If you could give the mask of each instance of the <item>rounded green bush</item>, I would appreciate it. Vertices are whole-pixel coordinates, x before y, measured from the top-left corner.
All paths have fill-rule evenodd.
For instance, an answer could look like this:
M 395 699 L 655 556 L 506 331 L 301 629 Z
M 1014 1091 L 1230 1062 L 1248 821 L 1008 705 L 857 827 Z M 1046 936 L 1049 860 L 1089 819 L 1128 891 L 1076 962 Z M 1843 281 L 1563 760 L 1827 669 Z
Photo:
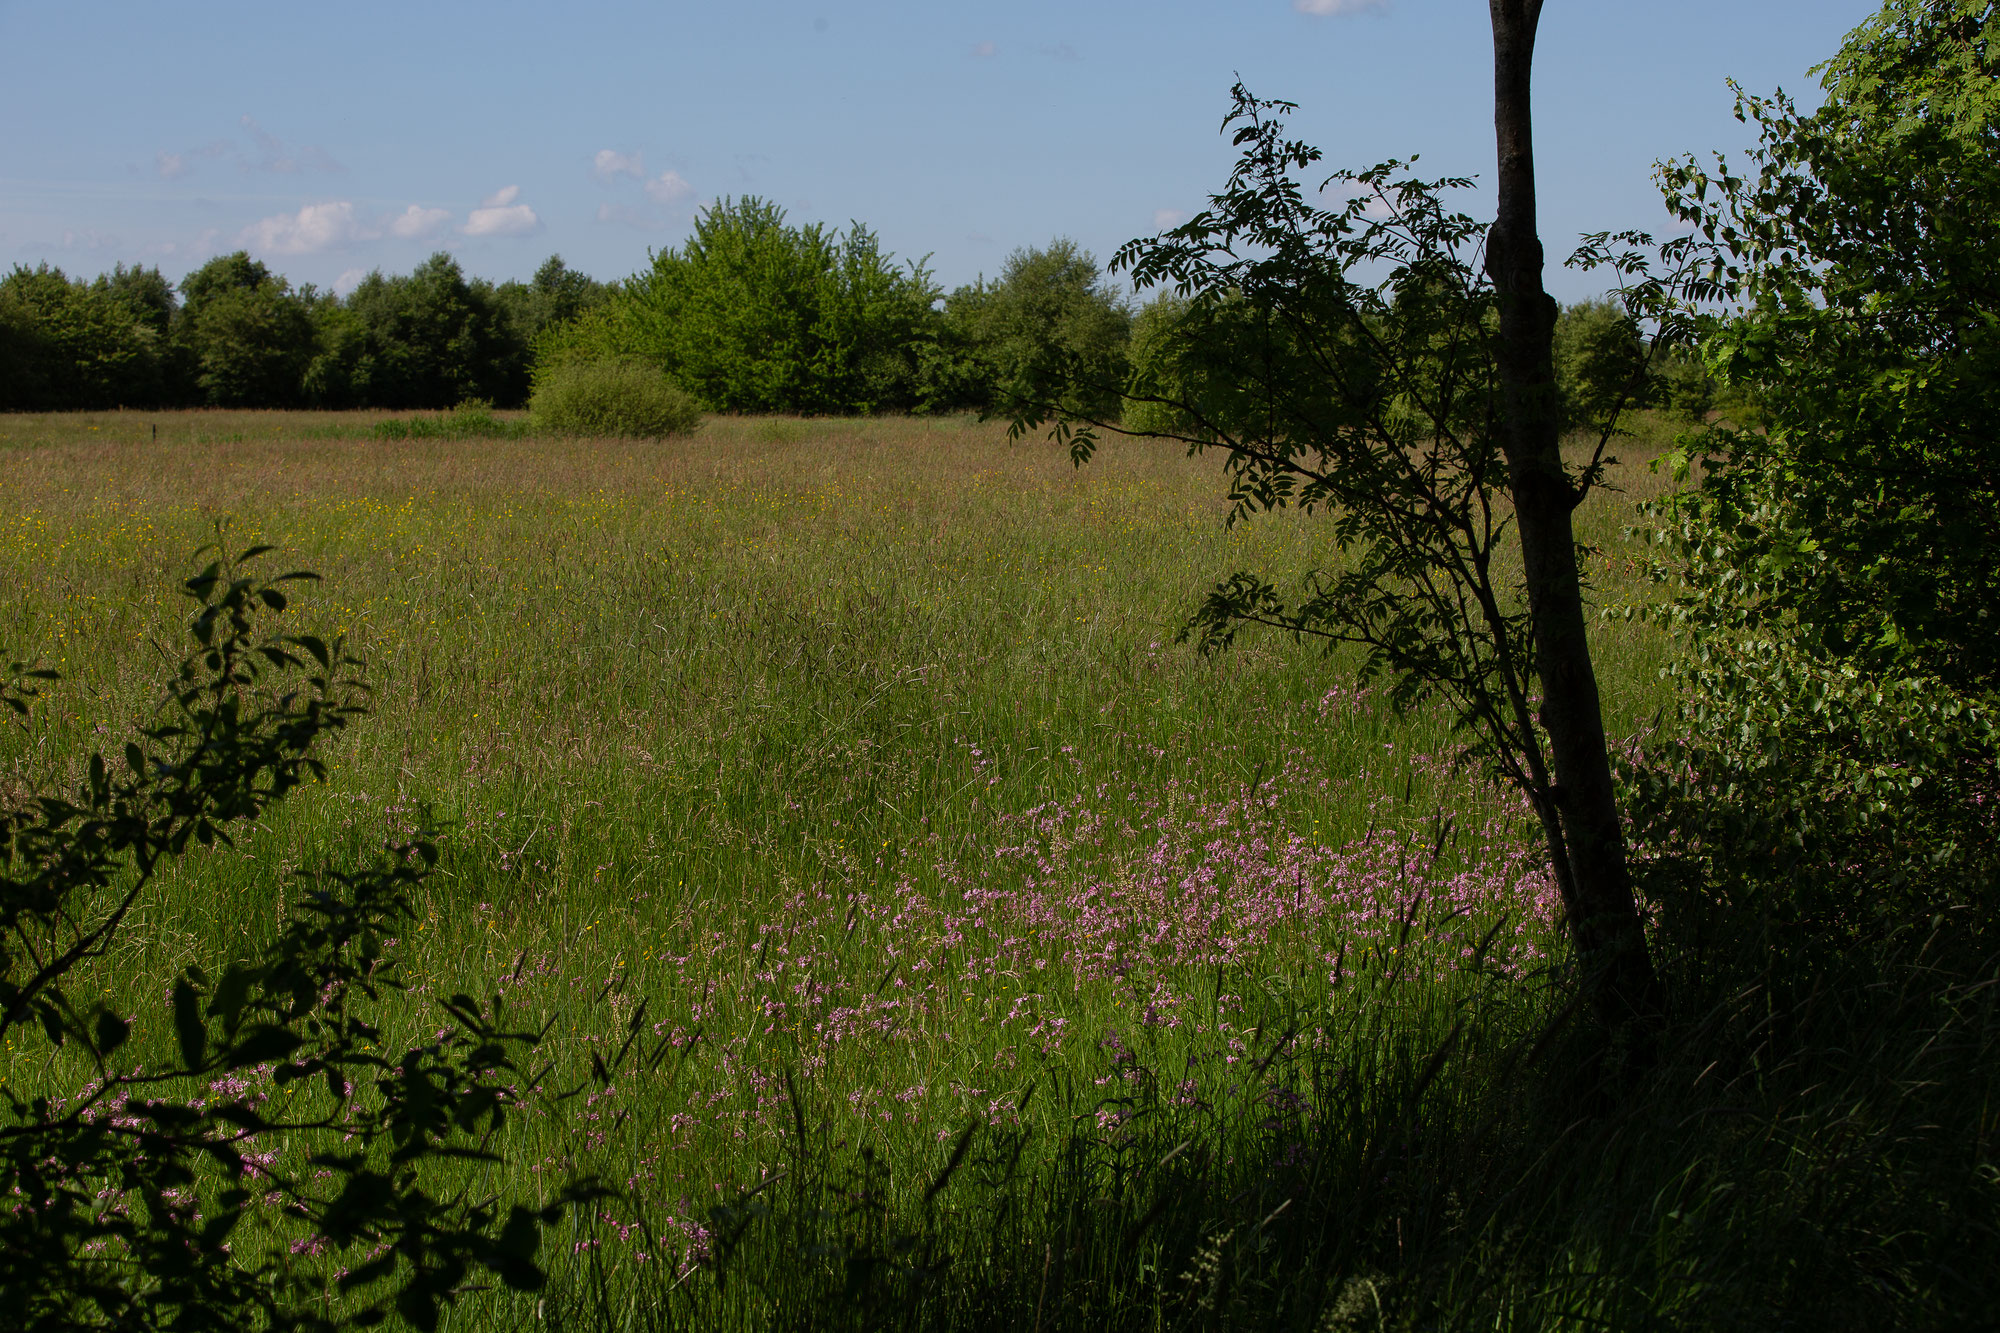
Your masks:
M 655 438 L 692 432 L 701 423 L 701 412 L 695 400 L 654 367 L 638 360 L 576 360 L 551 365 L 538 374 L 530 405 L 531 416 L 538 429 L 561 435 Z

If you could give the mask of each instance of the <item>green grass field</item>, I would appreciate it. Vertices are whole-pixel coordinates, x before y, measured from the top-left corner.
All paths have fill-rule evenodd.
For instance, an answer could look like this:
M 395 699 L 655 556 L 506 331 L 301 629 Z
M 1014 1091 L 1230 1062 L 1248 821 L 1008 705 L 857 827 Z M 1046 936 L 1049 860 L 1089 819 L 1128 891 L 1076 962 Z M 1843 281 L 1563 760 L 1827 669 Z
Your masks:
M 1289 1023 L 1303 1052 L 1351 1041 L 1353 975 L 1392 975 L 1367 1005 L 1386 1041 L 1431 1032 L 1474 992 L 1454 965 L 1495 927 L 1480 1004 L 1531 983 L 1552 948 L 1547 888 L 1511 803 L 1450 764 L 1454 744 L 1437 716 L 1397 716 L 1354 682 L 1354 662 L 1265 637 L 1205 659 L 1173 638 L 1207 585 L 1240 568 L 1289 577 L 1338 560 L 1319 521 L 1287 514 L 1225 529 L 1217 463 L 1120 441 L 1081 471 L 1051 446 L 970 421 L 722 419 L 674 442 L 371 440 L 365 416 L 204 412 L 0 418 L 0 644 L 64 673 L 45 709 L 0 739 L 0 768 L 15 791 L 75 781 L 91 748 L 114 749 L 157 699 L 182 631 L 178 582 L 218 522 L 326 579 L 293 613 L 303 626 L 346 635 L 373 682 L 372 714 L 332 753 L 330 782 L 293 798 L 230 849 L 188 856 L 143 906 L 93 983 L 138 1018 L 137 1041 L 169 1050 L 162 998 L 180 967 L 243 956 L 282 919 L 298 872 L 353 864 L 387 840 L 429 829 L 444 850 L 399 963 L 414 989 L 391 1038 L 438 1026 L 435 996 L 496 991 L 550 1032 L 551 1086 L 575 1083 L 632 1023 L 676 1040 L 674 1059 L 514 1124 L 490 1188 L 533 1195 L 574 1169 L 628 1184 L 633 1203 L 567 1224 L 563 1247 L 614 1286 L 648 1265 L 701 1282 L 715 1206 L 785 1168 L 807 1119 L 834 1161 L 872 1152 L 894 1200 L 915 1200 L 964 1125 L 1030 1134 L 1029 1156 L 1052 1154 L 1080 1122 L 1115 1143 L 1140 1070 L 1153 1097 L 1225 1119 L 1249 1062 Z M 1582 515 L 1602 603 L 1649 595 L 1624 528 L 1661 479 L 1630 461 Z M 1596 644 L 1614 734 L 1632 735 L 1661 704 L 1662 641 L 1633 622 L 1606 622 Z M 39 1050 L 0 1062 L 8 1088 L 70 1094 L 84 1074 Z M 460 1310 L 453 1328 L 524 1314 L 499 1297 Z

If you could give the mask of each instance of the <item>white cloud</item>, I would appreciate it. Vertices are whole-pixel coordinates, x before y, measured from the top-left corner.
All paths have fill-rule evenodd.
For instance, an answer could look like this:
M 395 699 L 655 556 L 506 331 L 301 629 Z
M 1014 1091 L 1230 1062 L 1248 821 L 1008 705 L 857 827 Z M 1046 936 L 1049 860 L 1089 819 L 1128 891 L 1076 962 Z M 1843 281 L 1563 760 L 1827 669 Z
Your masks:
M 695 196 L 694 187 L 675 171 L 669 170 L 654 179 L 647 181 L 644 187 L 645 193 L 656 202 L 669 206 L 683 206 Z
M 338 295 L 344 297 L 353 291 L 366 276 L 367 271 L 358 267 L 352 267 L 343 271 L 331 284 L 331 289 Z
M 1160 208 L 1153 213 L 1153 222 L 1156 230 L 1166 230 L 1177 226 L 1188 219 L 1189 215 L 1185 211 L 1171 208 Z
M 496 237 L 528 235 L 540 228 L 539 218 L 529 205 L 516 203 L 519 193 L 518 185 L 509 185 L 487 197 L 480 208 L 472 210 L 460 230 L 462 234 L 475 237 Z
M 246 247 L 263 254 L 291 256 L 313 254 L 343 248 L 357 241 L 375 239 L 381 233 L 359 221 L 352 203 L 344 200 L 303 206 L 296 214 L 277 215 L 260 220 L 244 230 L 241 238 Z
M 391 235 L 404 239 L 426 239 L 442 233 L 449 225 L 453 215 L 447 210 L 439 208 L 425 208 L 412 203 L 400 214 L 391 219 L 387 228 Z
M 163 179 L 174 179 L 186 174 L 189 168 L 185 154 L 161 152 L 157 156 L 158 175 Z
M 976 58 L 992 58 L 998 54 L 998 48 L 995 42 L 988 40 L 982 40 L 974 45 L 969 53 Z
M 601 149 L 594 155 L 592 173 L 602 182 L 608 183 L 620 176 L 628 176 L 641 180 L 645 175 L 643 155 L 638 153 L 627 154 L 608 149 Z
M 1300 13 L 1323 17 L 1338 16 L 1385 8 L 1387 0 L 1293 0 L 1293 8 Z
M 677 217 L 684 216 L 698 199 L 695 187 L 677 171 L 666 170 L 654 177 L 646 173 L 642 155 L 603 150 L 595 155 L 592 172 L 607 185 L 617 184 L 619 177 L 628 176 L 639 182 L 645 200 L 637 204 L 607 200 L 599 205 L 595 215 L 600 223 L 615 223 L 642 229 L 660 229 Z

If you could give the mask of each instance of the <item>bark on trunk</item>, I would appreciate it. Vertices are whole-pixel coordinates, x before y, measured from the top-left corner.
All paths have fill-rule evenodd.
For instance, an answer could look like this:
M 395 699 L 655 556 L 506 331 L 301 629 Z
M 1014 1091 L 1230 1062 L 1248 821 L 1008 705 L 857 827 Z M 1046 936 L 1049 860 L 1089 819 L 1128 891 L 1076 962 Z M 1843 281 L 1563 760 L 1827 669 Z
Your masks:
M 1550 850 L 1571 869 L 1564 887 L 1569 928 L 1581 962 L 1588 1001 L 1602 1024 L 1618 1030 L 1649 1020 L 1658 1010 L 1657 985 L 1632 889 L 1589 646 L 1572 519 L 1577 496 L 1560 457 L 1560 409 L 1551 358 L 1556 305 L 1543 288 L 1544 255 L 1537 231 L 1530 105 L 1532 54 L 1542 0 L 1489 0 L 1494 38 L 1498 206 L 1485 263 L 1499 297 L 1499 373 L 1504 447 L 1523 558 L 1554 789 L 1550 794 L 1565 845 Z

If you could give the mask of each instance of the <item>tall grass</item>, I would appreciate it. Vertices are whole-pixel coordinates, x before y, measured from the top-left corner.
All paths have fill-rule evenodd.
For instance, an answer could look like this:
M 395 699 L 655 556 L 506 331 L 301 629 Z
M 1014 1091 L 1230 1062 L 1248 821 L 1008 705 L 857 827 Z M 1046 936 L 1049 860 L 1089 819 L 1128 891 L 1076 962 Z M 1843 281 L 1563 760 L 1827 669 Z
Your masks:
M 452 1328 L 538 1321 L 604 1326 L 1246 1327 L 1643 1326 L 1650 1309 L 1741 1323 L 1855 1276 L 1856 1237 L 1883 1237 L 1874 1312 L 1951 1294 L 1909 1229 L 1939 1199 L 1979 1229 L 1991 1211 L 1962 1170 L 1902 1195 L 1850 1155 L 1989 1130 L 1965 1079 L 1986 1048 L 1988 989 L 1782 1000 L 1804 1016 L 1756 1026 L 1770 987 L 1702 998 L 1714 1069 L 1662 1067 L 1655 1091 L 1605 1110 L 1569 1040 L 1547 893 L 1512 803 L 1451 763 L 1455 742 L 1436 716 L 1398 716 L 1351 680 L 1351 664 L 1264 639 L 1209 660 L 1173 643 L 1179 618 L 1205 584 L 1240 567 L 1282 578 L 1337 561 L 1322 525 L 1290 515 L 1225 530 L 1213 465 L 1120 445 L 1079 473 L 1054 451 L 966 421 L 713 419 L 696 439 L 611 444 L 530 437 L 379 439 L 373 418 L 208 414 L 0 418 L 0 569 L 10 589 L 0 641 L 66 672 L 55 706 L 0 743 L 14 789 L 64 780 L 150 706 L 176 616 L 172 578 L 220 517 L 328 579 L 301 615 L 348 638 L 370 664 L 375 714 L 335 759 L 333 777 L 224 851 L 191 856 L 135 917 L 101 984 L 164 1052 L 163 990 L 178 967 L 245 953 L 284 913 L 294 874 L 427 827 L 444 848 L 413 937 L 396 943 L 418 1004 L 393 1016 L 388 1041 L 437 1026 L 424 997 L 501 991 L 524 1020 L 549 1026 L 550 1087 L 573 1086 L 636 1031 L 649 1057 L 603 1092 L 512 1123 L 504 1167 L 467 1183 L 533 1195 L 570 1171 L 596 1171 L 626 1188 L 625 1201 L 568 1222 L 548 1294 L 466 1303 Z M 1620 530 L 1658 477 L 1631 466 L 1582 516 L 1603 601 L 1648 596 Z M 1621 622 L 1598 644 L 1614 731 L 1630 734 L 1657 709 L 1662 641 Z M 1813 1257 L 1738 1243 L 1764 1219 L 1841 1216 L 1813 1192 L 1830 1157 L 1847 1173 L 1851 1229 Z M 7 1089 L 72 1092 L 85 1071 L 5 1052 Z M 1876 1035 L 1830 1056 L 1799 1034 L 1847 1022 Z M 1970 963 L 1926 963 L 1976 984 Z

